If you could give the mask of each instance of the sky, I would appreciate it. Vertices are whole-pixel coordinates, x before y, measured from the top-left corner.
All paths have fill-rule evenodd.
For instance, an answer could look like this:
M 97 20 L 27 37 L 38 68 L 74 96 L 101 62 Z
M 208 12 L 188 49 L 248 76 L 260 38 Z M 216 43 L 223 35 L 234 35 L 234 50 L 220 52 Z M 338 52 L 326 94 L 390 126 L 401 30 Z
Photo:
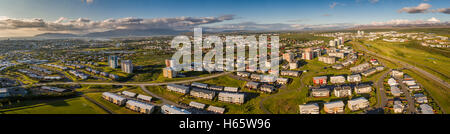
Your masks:
M 450 21 L 450 2 L 446 0 L 219 0 L 93 0 L 0 0 L 0 37 L 7 37 L 32 36 L 37 34 L 50 32 L 55 33 L 64 33 L 85 34 L 91 32 L 98 32 L 116 29 L 154 29 L 159 28 L 181 30 L 189 30 L 195 27 L 204 27 L 208 29 L 253 30 L 300 30 L 306 28 L 337 27 L 349 27 L 357 25 L 374 25 L 420 23 L 440 23 Z

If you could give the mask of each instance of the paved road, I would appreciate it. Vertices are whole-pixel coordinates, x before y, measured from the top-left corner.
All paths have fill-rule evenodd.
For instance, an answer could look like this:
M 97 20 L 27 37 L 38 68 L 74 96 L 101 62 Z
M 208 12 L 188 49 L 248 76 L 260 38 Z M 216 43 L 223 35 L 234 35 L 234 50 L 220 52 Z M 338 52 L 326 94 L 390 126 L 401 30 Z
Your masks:
M 377 105 L 376 103 L 377 108 L 382 108 L 386 105 L 387 101 L 387 98 L 384 87 L 384 78 L 386 78 L 390 71 L 391 73 L 392 69 L 390 69 L 382 75 L 375 83 L 375 87 L 378 89 L 377 94 Z
M 411 91 L 410 93 L 407 89 L 407 87 L 403 82 L 403 80 L 399 80 L 399 81 L 401 88 L 401 89 L 404 94 L 406 98 L 408 103 L 407 112 L 409 114 L 414 114 L 416 111 L 414 98 L 412 96 Z

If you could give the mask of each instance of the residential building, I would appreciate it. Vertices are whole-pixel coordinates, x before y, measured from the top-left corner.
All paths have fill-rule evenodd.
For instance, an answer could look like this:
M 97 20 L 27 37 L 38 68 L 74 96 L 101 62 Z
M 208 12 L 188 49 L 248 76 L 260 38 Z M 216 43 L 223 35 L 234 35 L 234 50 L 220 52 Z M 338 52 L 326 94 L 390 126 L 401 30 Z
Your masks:
M 430 105 L 426 104 L 421 104 L 419 105 L 420 109 L 420 113 L 423 114 L 434 114 L 434 110 L 433 109 Z
M 388 84 L 391 86 L 396 86 L 400 84 L 393 78 L 389 78 L 388 80 Z
M 155 109 L 153 105 L 151 104 L 146 103 L 133 100 L 128 100 L 126 103 L 126 108 L 130 109 L 131 110 L 136 111 L 140 113 L 147 114 L 151 114 L 154 110 Z
M 329 97 L 330 95 L 330 90 L 327 88 L 315 88 L 311 89 L 311 96 L 316 97 Z
M 129 73 L 133 73 L 133 65 L 131 60 L 122 60 L 122 62 L 121 66 L 122 72 Z
M 129 97 L 133 98 L 136 97 L 137 94 L 132 92 L 126 91 L 122 91 L 121 93 L 126 96 Z
M 224 91 L 231 92 L 238 92 L 239 91 L 239 87 L 224 87 Z
M 330 56 L 322 56 L 318 57 L 318 60 L 327 64 L 335 64 L 336 62 L 336 57 Z
M 142 101 L 151 102 L 152 98 L 151 96 L 147 96 L 145 95 L 139 94 L 137 97 L 138 100 Z
M 261 91 L 269 93 L 272 93 L 276 91 L 276 88 L 274 86 L 265 84 L 261 86 L 260 89 Z
M 208 89 L 218 91 L 223 91 L 224 90 L 224 86 L 222 86 L 210 85 L 208 88 Z
M 251 74 L 250 77 L 252 80 L 260 81 L 261 79 L 261 75 L 257 74 Z
M 292 69 L 297 69 L 298 67 L 298 63 L 296 62 L 293 62 L 289 63 L 289 68 Z
M 285 60 L 289 62 L 289 63 L 294 61 L 294 54 L 292 53 L 284 53 L 283 56 L 283 60 Z
M 399 86 L 390 86 L 391 94 L 396 97 L 401 96 L 402 92 L 401 91 L 398 87 Z
M 327 76 L 321 76 L 319 77 L 313 77 L 313 83 L 316 85 L 326 85 L 327 83 Z
M 245 99 L 245 94 L 243 93 L 227 92 L 219 92 L 218 96 L 218 100 L 220 101 L 233 103 L 242 104 L 244 103 Z
M 108 92 L 104 92 L 103 94 L 102 92 L 102 98 L 115 104 L 121 106 L 125 104 L 127 100 L 126 98 L 116 94 Z
M 361 79 L 361 75 L 357 74 L 353 74 L 355 75 L 351 75 L 347 76 L 347 81 L 350 82 L 360 82 L 362 78 Z
M 177 76 L 177 72 L 171 68 L 169 67 L 165 67 L 167 68 L 163 68 L 163 77 L 168 78 L 175 78 Z
M 276 79 L 276 83 L 285 85 L 286 84 L 289 82 L 289 78 L 284 78 L 280 77 Z
M 374 68 L 370 68 L 370 69 L 363 71 L 361 74 L 366 77 L 371 75 L 377 72 L 378 71 Z
M 195 82 L 194 81 L 191 85 L 191 87 L 194 87 L 206 89 L 208 88 L 208 84 L 201 83 Z
M 361 72 L 369 68 L 370 66 L 370 64 L 368 63 L 365 63 L 358 65 L 350 68 L 351 71 L 354 72 Z
M 161 108 L 161 112 L 164 114 L 191 114 L 191 112 L 187 111 L 187 110 L 176 107 L 172 105 L 166 105 L 168 104 L 164 105 Z
M 54 87 L 42 86 L 41 89 L 48 90 L 49 91 L 61 93 L 65 92 L 69 92 L 71 90 L 65 89 Z
M 208 106 L 207 110 L 212 112 L 220 114 L 224 114 L 225 110 L 225 108 L 213 106 L 211 105 L 209 106 Z
M 189 93 L 190 89 L 189 87 L 182 85 L 172 84 L 168 84 L 167 87 L 168 90 L 180 93 L 185 94 Z
M 319 105 L 316 103 L 311 103 L 313 104 L 309 104 L 299 105 L 299 113 L 302 114 L 318 114 L 320 113 L 319 109 Z
M 112 55 L 108 57 L 108 62 L 110 67 L 115 69 L 116 68 L 117 68 L 119 63 L 118 62 L 118 56 L 114 56 Z
M 250 75 L 250 73 L 246 72 L 237 72 L 237 75 L 241 77 L 248 78 Z
M 346 80 L 344 76 L 331 76 L 330 78 L 330 82 L 334 84 L 339 83 L 345 83 Z
M 416 102 L 421 104 L 422 103 L 428 103 L 427 95 L 426 97 L 424 94 L 418 93 L 419 94 L 414 94 L 414 98 Z
M 347 105 L 350 110 L 354 111 L 362 109 L 369 107 L 369 103 L 370 104 L 368 100 L 367 99 L 363 97 L 360 97 L 355 99 L 349 100 Z
M 206 105 L 205 104 L 193 101 L 192 100 L 189 104 L 189 106 L 200 109 L 204 109 Z
M 216 93 L 214 91 L 208 90 L 198 88 L 194 88 L 190 91 L 190 95 L 196 97 L 206 99 L 211 100 L 215 97 Z
M 398 70 L 392 70 L 391 75 L 392 77 L 396 78 L 400 79 L 398 78 L 403 78 L 404 73 Z
M 249 88 L 250 89 L 258 89 L 259 87 L 259 83 L 255 82 L 247 82 L 245 86 Z
M 344 109 L 345 103 L 344 105 L 343 101 L 336 101 L 332 102 L 324 103 L 324 111 L 329 114 L 333 114 L 344 113 Z
M 372 91 L 372 87 L 370 85 L 366 85 L 367 84 L 363 85 L 359 85 L 355 86 L 355 87 L 354 89 L 356 94 L 366 94 L 371 92 Z
M 342 86 L 338 86 L 334 88 L 334 95 L 337 97 L 347 97 L 352 95 L 351 87 L 349 86 L 344 86 L 340 87 Z
M 282 71 L 281 70 L 280 75 L 285 76 L 289 76 L 296 77 L 300 76 L 300 72 L 296 71 Z
M 395 100 L 394 103 L 393 107 L 394 113 L 403 113 L 404 107 L 404 106 L 401 101 L 397 100 Z
M 307 48 L 303 50 L 305 51 L 302 53 L 302 59 L 307 60 L 312 60 L 314 57 L 313 52 L 311 48 Z

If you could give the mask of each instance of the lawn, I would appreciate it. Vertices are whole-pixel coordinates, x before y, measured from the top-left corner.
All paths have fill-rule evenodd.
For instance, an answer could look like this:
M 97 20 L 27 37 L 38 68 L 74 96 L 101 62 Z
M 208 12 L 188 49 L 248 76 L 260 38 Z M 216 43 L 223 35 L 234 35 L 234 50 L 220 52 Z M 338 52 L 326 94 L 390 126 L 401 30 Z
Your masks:
M 7 109 L 2 109 L 1 108 L 0 113 L 7 114 L 106 114 L 106 112 L 105 111 L 89 101 L 82 97 L 75 97 L 77 98 L 55 100 L 41 101 L 35 102 L 37 101 L 27 101 L 19 102 L 19 104 L 14 104 L 17 105 L 21 105 L 21 106 L 13 108 Z

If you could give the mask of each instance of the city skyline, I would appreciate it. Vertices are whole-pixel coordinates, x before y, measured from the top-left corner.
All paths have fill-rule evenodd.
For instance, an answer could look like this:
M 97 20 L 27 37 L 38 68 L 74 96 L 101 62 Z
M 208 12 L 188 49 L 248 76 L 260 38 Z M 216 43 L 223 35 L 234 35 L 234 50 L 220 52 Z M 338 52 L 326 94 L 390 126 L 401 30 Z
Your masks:
M 44 33 L 60 33 L 83 34 L 121 29 L 139 30 L 160 29 L 183 30 L 190 30 L 194 27 L 202 27 L 207 30 L 298 30 L 324 28 L 346 28 L 361 25 L 384 25 L 407 24 L 448 23 L 450 10 L 450 5 L 443 0 L 407 0 L 403 1 L 387 0 L 344 0 L 326 1 L 322 0 L 316 1 L 255 1 L 251 0 L 239 1 L 205 1 L 201 0 L 193 1 L 178 1 L 174 0 L 164 1 L 152 1 L 130 0 L 126 1 L 114 0 L 43 0 L 39 1 L 25 0 L 21 1 L 5 0 L 0 2 L 0 37 L 26 37 Z

